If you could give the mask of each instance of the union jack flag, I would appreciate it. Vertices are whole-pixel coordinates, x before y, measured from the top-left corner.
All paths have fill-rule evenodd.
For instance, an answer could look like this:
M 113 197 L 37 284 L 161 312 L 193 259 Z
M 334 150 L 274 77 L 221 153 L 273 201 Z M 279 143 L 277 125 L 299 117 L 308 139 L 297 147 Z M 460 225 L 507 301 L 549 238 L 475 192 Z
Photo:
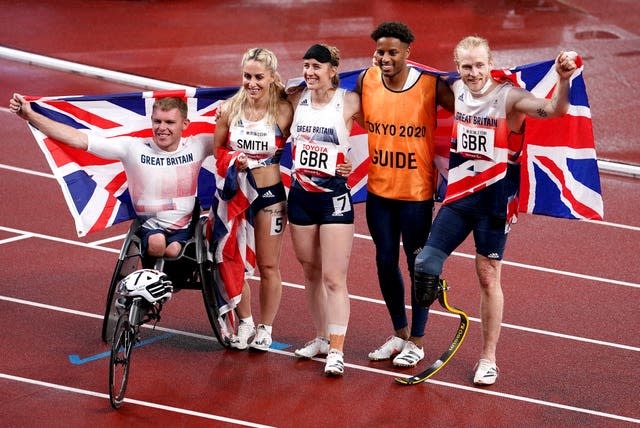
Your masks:
M 524 148 L 521 157 L 521 185 L 519 211 L 558 217 L 601 219 L 603 210 L 598 169 L 587 94 L 581 66 L 572 78 L 570 94 L 571 108 L 562 118 L 541 120 L 527 119 Z M 144 137 L 151 137 L 150 120 L 151 107 L 156 97 L 181 96 L 187 100 L 191 123 L 185 135 L 214 132 L 216 109 L 221 102 L 235 93 L 237 88 L 201 88 L 189 90 L 143 92 L 97 96 L 28 97 L 35 110 L 53 119 L 87 132 L 106 137 L 126 135 Z M 135 217 L 126 185 L 126 176 L 119 162 L 101 159 L 84 151 L 70 148 L 47 137 L 31 126 L 34 135 L 60 185 L 75 222 L 79 237 Z M 555 82 L 554 61 L 546 61 L 493 72 L 496 78 L 505 78 L 539 96 L 551 96 Z M 369 161 L 366 133 L 360 126 L 353 125 L 350 157 L 354 168 L 348 180 L 355 203 L 366 199 L 367 170 Z M 453 115 L 442 109 L 438 109 L 438 127 L 436 131 L 436 163 L 440 175 L 439 195 L 444 196 L 449 143 Z M 210 207 L 215 189 L 215 161 L 211 158 L 205 162 L 199 178 L 198 194 L 204 208 Z M 353 90 L 362 69 L 340 73 L 342 87 Z M 290 183 L 291 150 L 286 148 L 281 161 L 284 182 L 287 187 Z M 418 63 L 412 63 L 423 70 L 452 79 L 459 78 L 455 72 L 442 72 Z
M 521 212 L 571 219 L 588 219 L 603 220 L 603 205 L 600 187 L 600 180 L 588 98 L 583 76 L 584 64 L 579 56 L 576 61 L 578 67 L 570 81 L 570 105 L 568 113 L 559 118 L 541 119 L 526 118 L 523 148 L 519 160 L 521 166 L 519 199 L 515 198 L 510 202 L 509 215 L 511 219 Z M 509 80 L 516 86 L 526 89 L 538 97 L 550 98 L 557 82 L 554 59 L 507 69 L 493 70 L 492 75 L 496 80 Z M 436 134 L 436 165 L 439 171 L 438 200 L 443 200 L 446 189 L 446 184 L 449 146 L 447 137 L 451 135 L 452 115 L 439 107 L 438 114 L 438 130 Z M 444 73 L 417 63 L 412 64 L 427 72 L 446 77 L 450 81 L 460 78 L 456 72 Z
M 184 134 L 186 136 L 214 132 L 216 110 L 221 101 L 234 93 L 233 89 L 209 89 L 145 92 L 89 96 L 42 97 L 27 97 L 34 110 L 52 119 L 73 127 L 81 131 L 108 138 L 117 136 L 152 137 L 150 116 L 153 103 L 157 97 L 177 96 L 182 97 L 187 101 L 191 123 Z M 84 236 L 88 233 L 106 228 L 135 217 L 127 185 L 127 179 L 122 164 L 118 161 L 103 159 L 82 150 L 71 148 L 48 137 L 30 124 L 31 130 L 46 158 L 53 173 L 60 185 L 70 211 L 74 219 L 78 236 Z M 199 176 L 198 195 L 203 207 L 209 208 L 215 189 L 214 160 L 211 156 L 204 163 Z
M 603 205 L 590 110 L 583 75 L 584 66 L 580 57 L 576 61 L 579 68 L 573 74 L 570 84 L 570 105 L 568 113 L 559 118 L 545 119 L 526 118 L 523 152 L 521 156 L 521 175 L 519 211 L 571 219 L 588 219 L 603 220 Z M 547 61 L 507 70 L 498 70 L 494 76 L 511 80 L 515 85 L 525 88 L 538 97 L 551 98 L 557 79 L 553 61 Z
M 219 309 L 222 314 L 227 312 L 239 302 L 245 278 L 253 275 L 256 266 L 255 243 L 255 238 L 251 205 L 258 196 L 255 183 L 251 174 L 243 171 L 238 171 L 235 163 L 240 151 L 219 151 L 216 172 L 216 182 L 217 196 L 213 201 L 213 205 L 209 215 L 212 224 L 211 241 L 217 243 L 214 254 L 225 289 L 223 293 L 224 303 Z

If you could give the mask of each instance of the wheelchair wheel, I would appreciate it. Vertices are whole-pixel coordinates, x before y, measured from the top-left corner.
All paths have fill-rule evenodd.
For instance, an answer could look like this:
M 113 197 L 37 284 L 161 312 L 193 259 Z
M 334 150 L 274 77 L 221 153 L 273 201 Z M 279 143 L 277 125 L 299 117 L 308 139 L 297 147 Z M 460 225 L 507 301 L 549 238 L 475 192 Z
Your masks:
M 112 338 L 118 320 L 119 314 L 115 307 L 116 293 L 116 289 L 118 282 L 122 279 L 118 273 L 121 261 L 119 261 L 116 266 L 116 270 L 111 281 L 107 295 L 105 312 L 103 319 L 102 331 L 101 335 L 104 342 L 108 342 L 109 339 Z
M 207 261 L 202 264 L 200 268 L 202 291 L 205 309 L 214 334 L 219 343 L 226 348 L 230 348 L 230 337 L 233 330 L 233 316 L 231 312 L 220 316 L 219 309 L 219 303 L 217 283 L 217 271 L 213 266 L 213 262 Z
M 116 264 L 107 295 L 101 335 L 104 342 L 108 342 L 112 337 L 119 317 L 119 313 L 114 305 L 117 297 L 116 288 L 119 282 L 129 274 L 141 268 L 142 264 L 142 260 L 140 253 L 138 241 L 128 237 L 126 245 Z
M 114 409 L 118 409 L 123 402 L 127 385 L 132 351 L 136 338 L 136 328 L 130 325 L 128 318 L 128 313 L 124 313 L 118 319 L 112 340 L 110 361 L 109 380 L 109 393 L 111 405 Z

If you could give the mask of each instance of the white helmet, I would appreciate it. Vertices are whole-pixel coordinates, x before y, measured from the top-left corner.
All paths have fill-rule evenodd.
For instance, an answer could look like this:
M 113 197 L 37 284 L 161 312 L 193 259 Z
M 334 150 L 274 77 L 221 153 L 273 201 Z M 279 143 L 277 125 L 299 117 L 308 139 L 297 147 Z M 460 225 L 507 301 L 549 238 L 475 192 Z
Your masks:
M 130 274 L 119 282 L 118 291 L 125 296 L 132 297 L 141 296 L 149 302 L 154 303 L 161 300 L 165 301 L 170 298 L 173 290 L 172 284 L 167 275 L 163 272 L 153 269 L 141 269 Z

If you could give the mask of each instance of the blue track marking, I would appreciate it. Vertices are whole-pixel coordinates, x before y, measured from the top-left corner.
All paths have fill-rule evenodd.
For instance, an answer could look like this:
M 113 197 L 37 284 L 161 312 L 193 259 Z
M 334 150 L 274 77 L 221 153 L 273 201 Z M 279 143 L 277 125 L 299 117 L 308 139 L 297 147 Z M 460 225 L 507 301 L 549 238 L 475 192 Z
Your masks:
M 69 363 L 76 365 L 80 365 L 91 362 L 97 360 L 110 357 L 110 351 L 98 354 L 85 358 L 80 358 L 80 356 L 76 354 L 72 354 L 68 356 Z M 165 334 L 152 337 L 141 341 L 137 343 L 134 347 L 139 347 L 143 346 L 148 345 L 154 342 L 165 339 L 174 335 L 174 333 L 165 333 Z M 289 344 L 273 341 L 270 347 L 272 349 L 281 350 L 289 348 L 291 345 Z
M 270 347 L 271 349 L 282 350 L 290 347 L 292 345 L 273 341 Z
M 75 365 L 80 365 L 100 359 L 110 357 L 110 350 L 109 352 L 105 352 L 85 358 L 81 358 L 76 354 L 72 354 L 68 356 L 69 362 Z M 143 346 L 148 345 L 157 341 L 165 339 L 174 335 L 174 333 L 166 333 L 161 335 L 156 336 L 145 339 L 135 344 L 135 348 Z

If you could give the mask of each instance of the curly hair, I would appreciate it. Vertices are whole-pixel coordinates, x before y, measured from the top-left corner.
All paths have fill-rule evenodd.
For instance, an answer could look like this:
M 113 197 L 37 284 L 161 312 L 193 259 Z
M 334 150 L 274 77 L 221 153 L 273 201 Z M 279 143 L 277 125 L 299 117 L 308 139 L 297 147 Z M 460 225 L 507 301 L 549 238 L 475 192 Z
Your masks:
M 402 42 L 408 44 L 412 43 L 415 39 L 413 34 L 409 28 L 404 23 L 398 22 L 382 22 L 371 34 L 371 38 L 375 41 L 381 38 L 386 37 L 392 37 L 398 39 Z

